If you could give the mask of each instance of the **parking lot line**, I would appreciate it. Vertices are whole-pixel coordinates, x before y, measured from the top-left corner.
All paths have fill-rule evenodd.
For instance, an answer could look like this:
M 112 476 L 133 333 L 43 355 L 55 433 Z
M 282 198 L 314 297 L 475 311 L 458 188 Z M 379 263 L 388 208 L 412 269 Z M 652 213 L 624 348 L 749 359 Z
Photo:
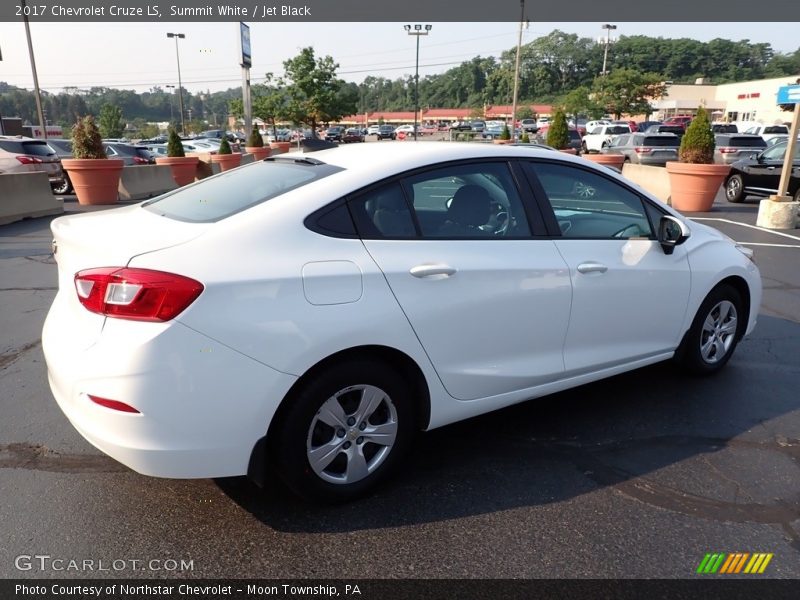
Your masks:
M 690 218 L 691 220 L 700 221 L 714 221 L 737 225 L 757 230 L 792 239 L 800 242 L 800 237 L 781 232 L 744 223 L 722 218 Z
M 745 242 L 737 241 L 736 243 L 741 245 L 748 246 L 762 246 L 766 247 L 789 248 L 796 248 L 800 249 L 800 245 L 794 244 L 777 244 L 767 243 Z

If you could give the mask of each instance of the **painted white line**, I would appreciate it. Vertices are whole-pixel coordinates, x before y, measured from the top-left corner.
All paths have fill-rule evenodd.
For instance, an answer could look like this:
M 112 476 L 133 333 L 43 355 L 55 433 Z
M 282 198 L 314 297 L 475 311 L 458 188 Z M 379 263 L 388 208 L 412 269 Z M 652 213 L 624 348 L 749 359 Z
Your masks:
M 691 220 L 702 221 L 715 221 L 728 223 L 730 224 L 737 225 L 780 236 L 800 241 L 800 237 L 769 229 L 734 221 L 732 220 L 720 218 L 691 218 Z
M 791 248 L 795 248 L 800 249 L 800 245 L 788 244 L 781 244 L 759 243 L 741 242 L 737 242 L 737 244 L 747 246 L 763 246 L 768 247 Z

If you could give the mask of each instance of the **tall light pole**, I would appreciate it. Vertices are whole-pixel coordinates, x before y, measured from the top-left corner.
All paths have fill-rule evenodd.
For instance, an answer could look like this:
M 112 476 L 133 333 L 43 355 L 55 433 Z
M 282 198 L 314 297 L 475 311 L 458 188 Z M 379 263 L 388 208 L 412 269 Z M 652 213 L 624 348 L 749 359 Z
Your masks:
M 167 33 L 167 37 L 175 39 L 176 54 L 178 74 L 179 99 L 179 103 L 181 127 L 181 135 L 185 136 L 186 133 L 184 117 L 184 108 L 182 90 L 182 85 L 180 67 L 180 62 L 178 44 L 178 39 L 184 39 L 186 34 L 180 33 Z
M 411 25 L 407 24 L 404 27 L 408 34 L 409 35 L 416 36 L 416 54 L 415 77 L 415 102 L 414 125 L 414 139 L 417 140 L 418 132 L 419 95 L 418 93 L 419 83 L 419 76 L 418 72 L 419 64 L 419 50 L 420 36 L 427 36 L 432 28 L 432 25 L 428 24 L 423 25 L 419 24 Z
M 609 46 L 611 42 L 610 35 L 611 31 L 617 29 L 617 26 L 612 24 L 603 24 L 601 28 L 606 30 L 606 36 L 604 54 L 602 74 L 603 76 L 607 75 L 607 61 Z
M 169 102 L 170 104 L 170 126 L 172 123 L 174 118 L 173 107 L 173 102 L 174 90 L 176 86 L 168 84 L 164 86 L 167 88 L 171 88 L 173 89 L 169 92 L 170 96 Z
M 516 117 L 518 97 L 519 79 L 521 52 L 523 30 L 524 18 L 524 0 L 520 0 L 520 7 L 521 11 L 516 58 L 515 62 L 514 83 L 512 106 L 511 125 L 511 139 L 516 141 Z

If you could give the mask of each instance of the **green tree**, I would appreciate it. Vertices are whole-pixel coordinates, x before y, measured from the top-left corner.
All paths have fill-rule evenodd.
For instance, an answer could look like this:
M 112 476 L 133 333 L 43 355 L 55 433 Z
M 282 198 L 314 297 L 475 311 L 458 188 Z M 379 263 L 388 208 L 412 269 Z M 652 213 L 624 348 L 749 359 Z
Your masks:
M 355 112 L 357 103 L 351 98 L 342 97 L 339 93 L 345 82 L 335 77 L 338 66 L 330 56 L 317 59 L 311 46 L 302 49 L 299 55 L 284 62 L 286 90 L 288 96 L 287 113 L 293 121 L 309 125 L 312 131 L 312 135 L 316 135 L 316 128 L 318 123 L 339 121 L 341 117 Z
M 666 85 L 663 83 L 664 79 L 661 75 L 653 73 L 642 73 L 633 69 L 623 68 L 614 70 L 605 76 L 598 76 L 594 82 L 594 100 L 608 112 L 618 119 L 624 114 L 650 114 L 652 109 L 649 101 L 664 97 L 666 93 Z
M 288 109 L 288 98 L 287 93 L 276 84 L 273 73 L 267 73 L 265 82 L 254 87 L 253 110 L 253 116 L 258 117 L 271 125 L 274 134 L 276 134 L 277 122 L 286 120 L 290 117 Z
M 685 163 L 708 164 L 712 164 L 714 160 L 715 139 L 712 131 L 707 112 L 703 107 L 699 107 L 696 116 L 687 128 L 681 140 L 679 151 L 679 161 Z
M 569 145 L 569 136 L 567 123 L 565 114 L 562 109 L 557 109 L 547 132 L 546 143 L 556 149 L 566 149 Z
M 90 116 L 85 116 L 76 123 L 72 130 L 72 147 L 73 157 L 77 159 L 108 159 L 102 143 L 101 135 L 95 122 L 94 117 Z
M 103 138 L 117 138 L 122 137 L 125 127 L 122 119 L 123 115 L 122 109 L 118 106 L 114 106 L 110 104 L 104 104 L 101 109 L 99 115 L 99 130 Z
M 584 86 L 580 86 L 567 94 L 562 100 L 561 105 L 565 113 L 572 115 L 576 124 L 580 115 L 585 114 L 593 118 L 601 118 L 604 112 L 603 107 L 598 104 L 591 95 L 589 88 Z
M 179 136 L 175 128 L 170 128 L 167 147 L 167 157 L 185 157 L 185 152 Z

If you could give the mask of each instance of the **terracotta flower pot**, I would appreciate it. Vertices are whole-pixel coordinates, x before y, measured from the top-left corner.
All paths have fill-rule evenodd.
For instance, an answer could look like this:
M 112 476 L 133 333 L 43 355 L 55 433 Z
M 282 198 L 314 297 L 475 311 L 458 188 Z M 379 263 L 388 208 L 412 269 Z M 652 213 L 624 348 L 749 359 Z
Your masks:
M 239 166 L 241 162 L 242 153 L 232 153 L 230 154 L 217 154 L 211 155 L 211 162 L 219 164 L 221 171 L 225 171 Z
M 709 212 L 714 204 L 714 199 L 730 169 L 730 165 L 708 164 L 695 164 L 675 162 L 667 162 L 666 168 L 669 175 L 671 189 L 670 193 L 672 207 L 681 212 Z
M 625 156 L 621 154 L 607 154 L 597 153 L 599 154 L 583 153 L 582 157 L 592 162 L 621 169 L 624 163 Z
M 509 139 L 507 140 L 503 139 L 499 139 L 495 138 L 497 139 L 493 139 L 493 144 L 512 144 L 514 140 Z
M 199 160 L 197 156 L 188 156 L 184 157 L 157 157 L 155 163 L 170 166 L 172 173 L 172 177 L 178 186 L 184 186 L 194 181 L 197 167 Z
M 263 160 L 269 156 L 271 152 L 271 147 L 255 147 L 245 146 L 245 151 L 250 154 L 254 154 L 254 160 L 257 161 Z
M 118 189 L 124 163 L 123 159 L 62 159 L 62 167 L 67 170 L 79 203 L 86 205 L 115 204 L 118 200 L 119 193 Z
M 291 146 L 291 142 L 270 142 L 270 148 L 274 151 L 274 154 L 285 153 L 289 152 Z

